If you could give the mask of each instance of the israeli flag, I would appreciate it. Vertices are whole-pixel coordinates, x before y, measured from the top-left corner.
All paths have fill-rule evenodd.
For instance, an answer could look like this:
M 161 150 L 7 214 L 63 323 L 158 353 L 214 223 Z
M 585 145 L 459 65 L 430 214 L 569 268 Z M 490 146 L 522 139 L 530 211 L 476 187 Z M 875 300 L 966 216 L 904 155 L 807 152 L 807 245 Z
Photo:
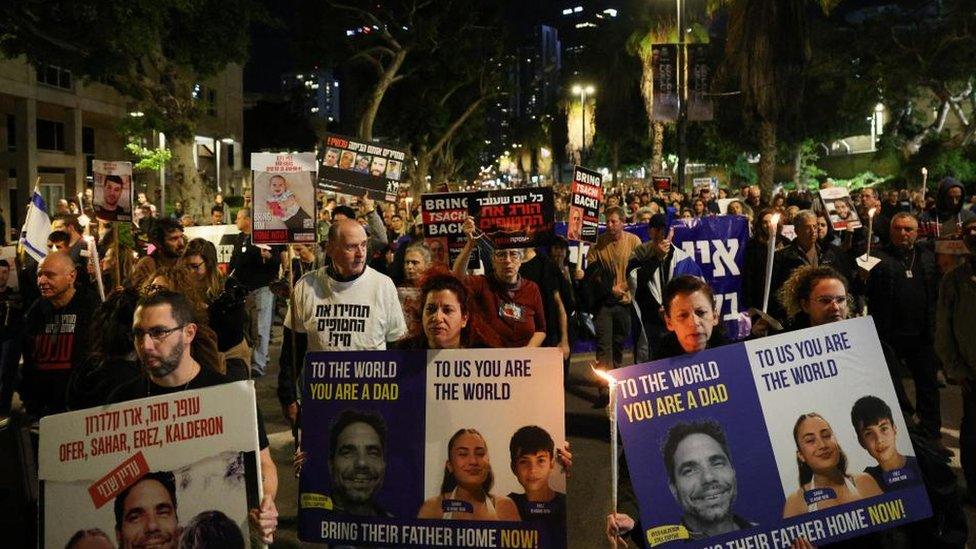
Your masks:
M 47 242 L 51 232 L 51 223 L 44 200 L 36 187 L 32 195 L 25 222 L 21 231 L 20 243 L 29 255 L 39 262 L 45 258 L 48 252 Z

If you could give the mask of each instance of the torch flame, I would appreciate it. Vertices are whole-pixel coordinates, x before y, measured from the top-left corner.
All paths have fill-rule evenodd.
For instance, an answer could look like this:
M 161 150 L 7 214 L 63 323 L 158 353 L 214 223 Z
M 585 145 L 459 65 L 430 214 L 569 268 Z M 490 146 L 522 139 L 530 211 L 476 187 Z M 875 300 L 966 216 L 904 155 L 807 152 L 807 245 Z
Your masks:
M 874 208 L 869 209 L 868 213 L 868 217 L 871 218 L 873 218 L 876 213 L 877 209 L 877 207 L 872 207 Z
M 616 379 L 605 371 L 594 367 L 591 364 L 591 370 L 599 377 L 607 382 L 611 386 L 615 385 L 618 381 Z

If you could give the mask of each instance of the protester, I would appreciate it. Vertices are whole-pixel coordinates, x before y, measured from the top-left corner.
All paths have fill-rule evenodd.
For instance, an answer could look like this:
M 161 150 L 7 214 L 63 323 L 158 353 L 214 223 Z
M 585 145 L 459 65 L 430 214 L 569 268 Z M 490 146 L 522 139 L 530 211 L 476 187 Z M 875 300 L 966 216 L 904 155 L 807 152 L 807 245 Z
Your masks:
M 149 239 L 154 248 L 150 254 L 141 258 L 133 268 L 130 279 L 133 286 L 139 288 L 145 286 L 151 279 L 156 270 L 163 267 L 170 267 L 178 263 L 184 247 L 183 227 L 176 221 L 164 218 L 156 220 L 153 224 Z
M 570 347 L 568 329 L 568 315 L 560 291 L 560 285 L 556 266 L 547 257 L 536 252 L 535 248 L 526 248 L 524 257 L 519 268 L 519 275 L 533 282 L 539 287 L 546 319 L 546 336 L 542 346 L 559 348 L 563 355 L 563 360 L 568 360 L 570 356 Z
M 934 255 L 929 248 L 917 243 L 919 223 L 911 213 L 899 212 L 891 220 L 889 236 L 890 243 L 878 250 L 877 256 L 882 260 L 869 272 L 867 284 L 868 306 L 881 340 L 892 347 L 902 363 L 910 370 L 915 384 L 915 409 L 919 417 L 921 429 L 934 441 L 941 440 L 941 411 L 934 340 L 939 275 Z M 896 377 L 895 384 L 901 383 Z
M 248 291 L 245 303 L 248 320 L 246 334 L 251 351 L 250 372 L 252 377 L 260 377 L 265 374 L 269 359 L 269 349 L 274 309 L 274 295 L 268 285 L 278 277 L 283 247 L 255 244 L 252 239 L 252 222 L 251 211 L 247 208 L 241 208 L 237 214 L 237 226 L 240 231 L 236 238 L 229 265 L 232 277 L 244 288 Z
M 463 230 L 467 238 L 464 247 L 454 263 L 454 273 L 463 279 L 471 295 L 472 347 L 537 347 L 543 345 L 546 334 L 546 319 L 540 291 L 535 283 L 521 276 L 519 272 L 525 252 L 520 249 L 509 249 L 493 250 L 491 254 L 492 275 L 465 275 L 468 260 L 476 241 L 485 235 L 475 235 L 474 219 L 469 218 L 464 222 Z
M 420 315 L 422 302 L 419 285 L 431 262 L 429 252 L 422 242 L 411 242 L 404 253 L 403 268 L 404 275 L 402 284 L 397 284 L 397 291 L 401 306 L 407 325 L 407 337 L 413 337 L 419 335 L 422 330 L 420 322 Z
M 928 210 L 921 215 L 920 222 L 926 236 L 930 238 L 941 237 L 950 237 L 957 238 L 961 236 L 963 226 L 971 219 L 976 219 L 976 213 L 963 208 L 965 200 L 965 189 L 959 181 L 951 177 L 946 177 L 939 185 L 936 197 L 934 210 Z
M 88 349 L 89 320 L 96 306 L 96 299 L 86 290 L 76 288 L 74 284 L 77 275 L 74 262 L 66 252 L 54 252 L 46 256 L 37 269 L 37 285 L 42 296 L 26 311 L 22 344 L 23 354 L 23 377 L 19 392 L 27 412 L 31 416 L 37 418 L 67 410 L 67 388 L 73 369 L 87 357 Z
M 23 292 L 13 290 L 12 283 L 17 281 L 18 272 L 14 263 L 5 259 L 0 259 L 0 421 L 10 415 L 12 400 L 18 375 L 18 369 L 21 355 L 22 339 L 21 335 L 25 310 L 25 305 Z
M 107 397 L 108 402 L 115 403 L 151 396 L 168 395 L 191 389 L 198 389 L 226 383 L 230 380 L 216 371 L 201 364 L 190 355 L 191 345 L 198 332 L 193 309 L 187 299 L 180 294 L 163 290 L 140 300 L 135 312 L 132 326 L 133 340 L 144 374 L 133 381 L 121 384 Z M 264 542 L 270 543 L 277 528 L 277 510 L 274 502 L 278 487 L 277 470 L 272 460 L 261 414 L 256 410 L 259 435 L 259 453 L 263 498 L 259 507 L 250 511 L 251 525 L 258 530 Z
M 468 291 L 462 280 L 447 272 L 433 271 L 425 278 L 419 292 L 418 322 L 422 328 L 422 332 L 402 340 L 397 346 L 401 348 L 432 349 L 455 349 L 468 347 L 469 335 L 467 330 L 469 315 L 468 309 L 469 297 Z

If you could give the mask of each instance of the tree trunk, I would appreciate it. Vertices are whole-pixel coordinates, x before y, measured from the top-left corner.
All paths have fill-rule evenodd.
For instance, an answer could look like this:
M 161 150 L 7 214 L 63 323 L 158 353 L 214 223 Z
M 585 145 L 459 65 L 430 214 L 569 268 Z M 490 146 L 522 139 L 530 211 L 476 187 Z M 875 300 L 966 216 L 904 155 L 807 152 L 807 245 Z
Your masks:
M 167 189 L 167 201 L 174 204 L 177 200 L 182 201 L 185 212 L 206 218 L 209 212 L 204 215 L 203 182 L 194 163 L 193 154 L 194 143 L 192 139 L 174 139 L 170 145 L 172 156 L 169 168 L 172 183 L 171 188 Z M 159 215 L 164 216 L 165 204 L 159 204 Z
M 652 123 L 651 131 L 652 143 L 653 145 L 651 163 L 651 175 L 657 175 L 661 174 L 662 167 L 664 156 L 663 152 L 665 128 L 664 122 L 656 121 Z
M 611 177 L 611 183 L 615 189 L 617 185 L 617 179 L 620 166 L 620 146 L 619 141 L 615 141 L 612 146 Z
M 408 49 L 402 49 L 397 51 L 389 65 L 385 67 L 384 71 L 377 82 L 375 87 L 370 94 L 364 109 L 362 117 L 359 124 L 358 137 L 368 141 L 372 139 L 373 126 L 381 103 L 387 90 L 394 83 L 400 78 L 397 75 L 407 55 Z
M 763 198 L 768 202 L 771 202 L 773 185 L 774 185 L 774 174 L 776 162 L 776 128 L 774 123 L 769 121 L 761 121 L 759 129 L 760 161 L 758 167 L 758 181 Z
M 431 153 L 422 146 L 420 151 L 414 158 L 415 163 L 411 169 L 409 178 L 411 189 L 411 193 L 415 201 L 419 201 L 420 195 L 429 191 L 427 183 L 427 177 L 430 171 L 431 157 Z
M 799 143 L 795 146 L 793 158 L 793 180 L 796 185 L 798 190 L 807 183 L 801 175 L 803 156 L 803 143 Z

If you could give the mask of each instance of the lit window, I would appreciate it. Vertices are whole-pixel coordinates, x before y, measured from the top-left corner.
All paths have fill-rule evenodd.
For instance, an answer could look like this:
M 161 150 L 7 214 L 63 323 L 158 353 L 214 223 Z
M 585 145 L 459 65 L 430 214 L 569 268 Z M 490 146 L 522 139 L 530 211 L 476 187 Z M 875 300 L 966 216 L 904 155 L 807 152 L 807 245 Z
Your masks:
M 563 10 L 562 9 L 562 14 L 565 15 L 569 15 L 573 13 L 573 9 L 571 8 L 567 8 Z
M 579 13 L 583 11 L 583 7 L 581 6 L 576 6 L 573 10 L 574 13 Z

